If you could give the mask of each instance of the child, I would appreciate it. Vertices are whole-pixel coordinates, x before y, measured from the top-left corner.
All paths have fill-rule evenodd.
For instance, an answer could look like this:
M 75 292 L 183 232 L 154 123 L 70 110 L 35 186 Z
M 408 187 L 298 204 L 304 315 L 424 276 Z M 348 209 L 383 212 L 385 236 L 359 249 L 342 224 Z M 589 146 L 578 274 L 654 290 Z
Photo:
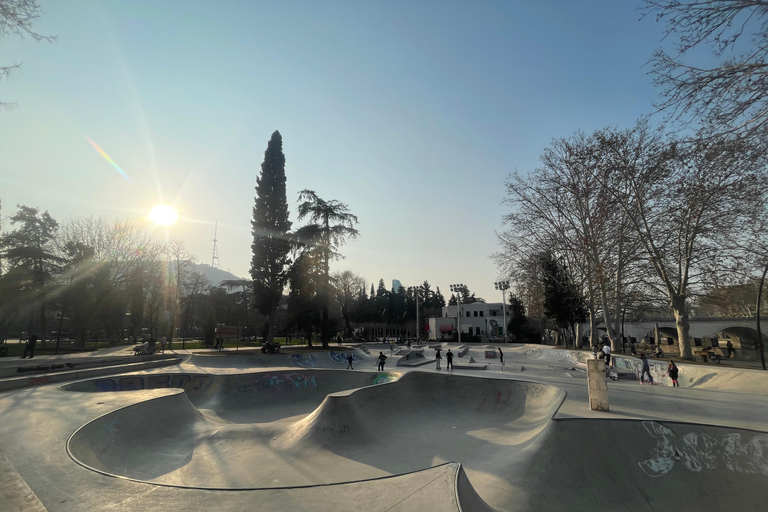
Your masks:
M 667 373 L 673 383 L 673 387 L 679 387 L 678 378 L 679 370 L 674 361 L 670 361 L 668 367 Z

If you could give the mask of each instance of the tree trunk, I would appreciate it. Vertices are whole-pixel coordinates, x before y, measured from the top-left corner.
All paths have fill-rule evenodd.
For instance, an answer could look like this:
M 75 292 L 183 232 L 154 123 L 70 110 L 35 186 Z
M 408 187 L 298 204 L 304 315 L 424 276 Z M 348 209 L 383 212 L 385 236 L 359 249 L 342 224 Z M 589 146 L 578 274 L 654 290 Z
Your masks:
M 598 341 L 596 320 L 594 313 L 591 309 L 589 315 L 590 331 L 589 338 L 590 344 L 590 348 L 596 345 Z
M 273 344 L 274 336 L 274 318 L 275 308 L 273 307 L 270 311 L 268 317 L 268 326 L 267 337 L 264 344 Z
M 576 348 L 579 349 L 583 348 L 583 345 L 581 337 L 581 324 L 577 323 L 575 326 Z
M 671 305 L 675 318 L 678 337 L 678 343 L 680 351 L 680 357 L 686 360 L 693 360 L 691 346 L 689 336 L 689 324 L 687 307 L 685 297 L 677 297 L 672 300 Z M 656 339 L 657 344 L 660 343 L 660 339 Z
M 40 308 L 40 316 L 41 334 L 40 339 L 41 345 L 41 349 L 44 350 L 46 349 L 46 315 L 45 311 L 46 311 L 45 303 L 41 301 Z

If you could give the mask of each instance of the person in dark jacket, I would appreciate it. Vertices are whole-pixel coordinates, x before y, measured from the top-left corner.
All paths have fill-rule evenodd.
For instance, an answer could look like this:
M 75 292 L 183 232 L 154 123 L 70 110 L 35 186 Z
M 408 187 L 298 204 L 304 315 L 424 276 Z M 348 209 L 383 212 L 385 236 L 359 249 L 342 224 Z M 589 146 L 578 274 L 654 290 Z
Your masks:
M 23 354 L 21 358 L 26 358 L 29 351 L 29 357 L 30 359 L 34 357 L 34 349 L 37 343 L 37 339 L 38 339 L 36 334 L 32 333 L 29 336 L 26 342 L 25 347 Z
M 679 369 L 673 361 L 669 361 L 667 373 L 673 383 L 673 387 L 679 387 L 678 378 L 679 373 Z
M 653 385 L 653 379 L 650 373 L 650 368 L 649 363 L 644 353 L 640 352 L 640 359 L 642 366 L 641 374 L 640 378 L 641 382 L 641 386 L 644 382 L 644 377 L 646 374 L 648 375 L 649 383 Z
M 451 351 L 450 349 L 449 349 L 446 354 L 447 369 L 453 369 L 453 359 L 454 355 Z
M 379 372 L 384 370 L 384 365 L 387 358 L 383 353 L 384 352 L 380 352 L 380 354 L 377 359 L 378 363 L 378 368 Z

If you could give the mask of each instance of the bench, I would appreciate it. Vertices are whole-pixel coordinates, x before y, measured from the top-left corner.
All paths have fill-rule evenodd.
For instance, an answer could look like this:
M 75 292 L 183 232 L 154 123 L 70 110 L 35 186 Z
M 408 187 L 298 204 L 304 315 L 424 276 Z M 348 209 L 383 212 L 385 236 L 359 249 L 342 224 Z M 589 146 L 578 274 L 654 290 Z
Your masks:
M 702 358 L 702 362 L 707 363 L 709 358 L 714 362 L 721 364 L 721 360 L 722 356 L 712 351 L 702 350 L 692 352 L 694 356 L 698 355 Z

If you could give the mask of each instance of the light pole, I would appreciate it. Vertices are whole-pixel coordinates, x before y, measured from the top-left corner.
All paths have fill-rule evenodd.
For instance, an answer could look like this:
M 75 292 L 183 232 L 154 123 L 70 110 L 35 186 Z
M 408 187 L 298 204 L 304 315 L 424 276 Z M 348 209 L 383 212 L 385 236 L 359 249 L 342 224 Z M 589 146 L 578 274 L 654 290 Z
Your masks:
M 460 322 L 461 315 L 461 311 L 460 307 L 461 303 L 461 293 L 466 292 L 467 288 L 465 284 L 451 284 L 450 289 L 452 293 L 456 293 L 457 301 L 457 310 L 458 342 L 461 343 L 461 320 Z
M 507 330 L 508 328 L 506 317 L 505 292 L 510 288 L 509 281 L 500 281 L 494 283 L 497 290 L 501 290 L 502 294 L 503 314 L 504 323 L 503 330 L 504 338 L 505 342 L 508 342 Z

